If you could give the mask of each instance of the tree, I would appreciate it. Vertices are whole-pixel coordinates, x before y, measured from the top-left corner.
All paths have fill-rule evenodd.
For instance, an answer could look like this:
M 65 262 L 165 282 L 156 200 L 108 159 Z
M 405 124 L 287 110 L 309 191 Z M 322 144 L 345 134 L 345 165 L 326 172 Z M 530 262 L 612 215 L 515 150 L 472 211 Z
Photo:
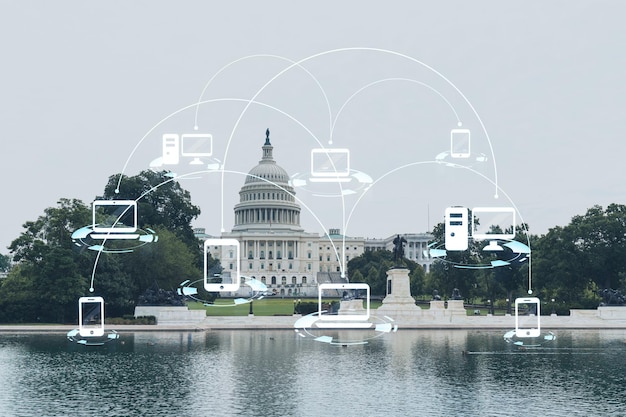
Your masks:
M 0 272 L 8 272 L 11 267 L 11 257 L 7 255 L 0 254 Z
M 201 278 L 202 251 L 189 222 L 201 212 L 191 202 L 189 192 L 181 188 L 179 184 L 159 173 L 145 171 L 135 177 L 124 177 L 119 192 L 115 193 L 118 175 L 110 177 L 104 194 L 109 198 L 138 200 L 139 227 L 154 229 L 159 240 L 136 249 L 131 253 L 100 253 L 75 246 L 70 237 L 73 232 L 92 223 L 92 209 L 77 199 L 60 199 L 55 207 L 47 208 L 37 220 L 25 222 L 24 231 L 9 246 L 15 266 L 0 285 L 0 321 L 44 321 L 61 322 L 76 321 L 77 301 L 80 296 L 93 295 L 87 291 L 93 278 L 95 294 L 103 296 L 107 302 L 106 316 L 130 313 L 139 295 L 155 282 L 164 288 L 173 289 L 183 280 Z
M 462 296 L 466 298 L 471 298 L 481 291 L 476 270 L 468 268 L 458 268 L 457 265 L 475 265 L 481 263 L 481 250 L 478 244 L 473 240 L 469 242 L 468 249 L 464 251 L 447 251 L 445 260 L 437 260 L 432 264 L 426 280 L 426 285 L 425 292 L 432 293 L 435 289 L 443 296 L 449 296 L 455 288 L 459 289 Z M 441 245 L 445 244 L 445 227 L 443 223 L 439 223 L 433 229 L 433 240 Z
M 583 272 L 601 288 L 611 288 L 618 283 L 620 275 L 626 272 L 626 231 L 626 205 L 610 204 L 604 211 L 601 206 L 596 205 L 589 209 L 584 216 L 574 216 L 569 226 L 572 230 L 572 238 L 578 253 L 582 254 L 585 260 Z
M 49 207 L 44 210 L 44 214 L 35 221 L 27 221 L 23 226 L 26 230 L 10 244 L 9 248 L 15 262 L 25 261 L 30 262 L 38 262 L 44 257 L 48 248 L 53 246 L 68 249 L 72 249 L 71 233 L 81 227 L 91 223 L 91 210 L 81 200 L 62 198 L 57 203 L 57 207 Z
M 78 199 L 59 199 L 57 207 L 48 207 L 36 221 L 29 221 L 24 224 L 25 231 L 8 246 L 18 267 L 13 268 L 0 287 L 0 309 L 4 310 L 3 321 L 42 321 L 67 322 L 74 319 L 77 314 L 76 301 L 86 286 L 84 270 L 91 260 L 87 254 L 76 253 L 73 249 L 70 236 L 73 231 L 85 225 L 90 220 L 90 210 Z
M 57 247 L 52 247 L 47 251 L 47 255 L 37 264 L 25 262 L 12 269 L 0 287 L 0 310 L 4 313 L 0 316 L 3 321 L 18 322 L 49 322 L 64 323 L 75 321 L 77 314 L 76 300 L 81 296 L 86 284 L 86 280 L 79 272 L 71 250 Z
M 468 249 L 464 251 L 447 251 L 445 259 L 435 261 L 426 277 L 426 290 L 430 292 L 436 289 L 442 295 L 451 294 L 454 288 L 458 289 L 463 297 L 468 301 L 476 297 L 493 300 L 504 293 L 510 301 L 515 292 L 520 290 L 528 275 L 527 263 L 524 256 L 505 266 L 487 267 L 494 261 L 503 261 L 508 262 L 512 256 L 510 250 L 496 251 L 484 250 L 483 242 L 470 239 L 468 243 Z M 528 227 L 525 223 L 515 227 L 515 240 L 524 243 L 528 241 Z M 434 242 L 445 242 L 445 227 L 443 223 L 438 223 L 433 230 Z M 498 225 L 490 225 L 490 233 L 499 234 L 503 232 Z M 511 234 L 512 228 L 504 231 Z M 486 266 L 478 269 L 478 265 Z M 474 221 L 479 222 L 480 218 Z
M 361 255 L 350 260 L 348 264 L 349 275 L 351 282 L 366 282 L 370 287 L 370 291 L 372 295 L 386 295 L 387 271 L 394 267 L 393 253 L 384 249 L 379 251 L 366 251 Z M 424 272 L 422 267 L 418 264 L 408 259 L 404 259 L 405 267 L 409 269 L 410 287 L 413 295 L 421 294 L 424 278 Z
M 132 284 L 128 286 L 131 290 L 134 300 L 147 289 L 156 284 L 160 288 L 168 290 L 175 290 L 182 281 L 189 280 L 193 281 L 202 278 L 202 270 L 198 268 L 195 255 L 175 233 L 162 226 L 156 226 L 155 230 L 159 237 L 158 243 L 147 246 L 132 253 L 122 255 L 123 270 L 129 275 Z
M 551 228 L 547 234 L 540 237 L 533 246 L 533 252 L 537 254 L 533 259 L 533 280 L 539 284 L 546 298 L 554 298 L 576 306 L 585 307 L 597 306 L 599 299 L 594 293 L 599 289 L 611 289 L 625 285 L 626 266 L 626 205 L 611 204 L 605 209 L 597 205 L 587 210 L 586 214 L 574 216 L 568 226 Z
M 183 189 L 177 181 L 166 175 L 167 171 L 157 172 L 149 170 L 144 170 L 137 175 L 129 177 L 121 174 L 112 175 L 105 186 L 103 199 L 124 199 L 137 201 L 138 222 L 140 227 L 154 227 L 160 225 L 174 233 L 192 250 L 199 247 L 190 223 L 200 215 L 200 208 L 192 204 L 189 191 Z M 200 253 L 198 252 L 198 260 L 200 260 Z

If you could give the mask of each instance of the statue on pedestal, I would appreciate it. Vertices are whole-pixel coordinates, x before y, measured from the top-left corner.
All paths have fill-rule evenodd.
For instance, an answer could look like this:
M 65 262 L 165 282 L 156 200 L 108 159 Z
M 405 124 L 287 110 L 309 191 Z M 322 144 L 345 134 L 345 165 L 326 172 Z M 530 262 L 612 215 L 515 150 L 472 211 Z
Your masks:
M 461 300 L 463 299 L 458 288 L 454 288 L 452 292 L 451 299 L 454 300 Z
M 599 306 L 623 306 L 626 302 L 626 297 L 618 290 L 605 288 L 605 289 L 596 291 L 601 298 L 602 296 L 602 301 Z
M 394 238 L 393 242 L 394 246 L 393 250 L 393 254 L 395 265 L 399 267 L 404 266 L 404 261 L 403 263 L 404 255 L 404 244 L 407 242 L 406 239 L 398 234 L 396 238 Z

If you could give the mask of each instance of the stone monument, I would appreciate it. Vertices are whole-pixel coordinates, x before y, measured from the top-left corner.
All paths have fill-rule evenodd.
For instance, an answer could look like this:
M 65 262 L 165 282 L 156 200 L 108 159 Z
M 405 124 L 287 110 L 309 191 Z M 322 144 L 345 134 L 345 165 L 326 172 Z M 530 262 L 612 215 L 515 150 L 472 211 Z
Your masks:
M 409 270 L 405 268 L 393 268 L 387 271 L 387 294 L 383 301 L 383 305 L 377 309 L 377 312 L 387 315 L 395 319 L 397 316 L 417 316 L 421 315 L 421 308 L 415 304 L 415 299 L 411 296 L 410 289 Z
M 446 312 L 448 315 L 461 316 L 467 316 L 466 311 L 464 307 L 464 301 L 458 289 L 454 287 L 451 297 L 447 302 L 447 308 Z

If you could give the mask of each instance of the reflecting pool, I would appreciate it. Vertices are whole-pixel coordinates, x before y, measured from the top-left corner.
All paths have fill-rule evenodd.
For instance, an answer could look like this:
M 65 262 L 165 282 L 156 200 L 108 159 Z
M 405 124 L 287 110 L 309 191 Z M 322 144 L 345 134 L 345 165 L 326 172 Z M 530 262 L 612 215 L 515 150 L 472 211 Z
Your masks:
M 504 340 L 502 331 L 452 330 L 400 331 L 372 340 L 367 344 L 342 347 L 299 337 L 292 331 L 123 332 L 119 340 L 102 346 L 84 346 L 69 342 L 63 334 L 0 334 L 0 416 L 204 416 L 208 415 L 277 416 L 455 416 L 462 415 L 473 416 L 557 416 L 626 415 L 624 392 L 626 385 L 626 330 L 581 331 L 555 331 L 556 340 L 536 348 L 519 349 Z

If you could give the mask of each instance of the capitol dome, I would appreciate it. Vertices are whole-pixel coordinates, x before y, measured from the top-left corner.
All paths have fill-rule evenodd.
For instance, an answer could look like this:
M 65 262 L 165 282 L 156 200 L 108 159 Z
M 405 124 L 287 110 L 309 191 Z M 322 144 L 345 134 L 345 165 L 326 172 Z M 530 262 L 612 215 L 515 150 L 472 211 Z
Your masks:
M 266 141 L 263 147 L 264 152 L 263 157 L 259 164 L 250 170 L 246 178 L 245 183 L 246 184 L 263 181 L 264 180 L 283 185 L 284 184 L 288 184 L 289 180 L 289 176 L 285 170 L 281 166 L 277 165 L 272 155 L 272 147 L 269 141 L 269 136 L 267 136 Z
M 255 230 L 281 230 L 302 231 L 300 224 L 300 207 L 295 201 L 295 190 L 289 183 L 289 174 L 277 164 L 273 157 L 273 147 L 270 142 L 269 131 L 267 128 L 265 142 L 262 148 L 262 158 L 257 165 L 250 170 L 240 191 L 240 202 L 234 207 L 235 217 L 235 225 L 232 231 Z

